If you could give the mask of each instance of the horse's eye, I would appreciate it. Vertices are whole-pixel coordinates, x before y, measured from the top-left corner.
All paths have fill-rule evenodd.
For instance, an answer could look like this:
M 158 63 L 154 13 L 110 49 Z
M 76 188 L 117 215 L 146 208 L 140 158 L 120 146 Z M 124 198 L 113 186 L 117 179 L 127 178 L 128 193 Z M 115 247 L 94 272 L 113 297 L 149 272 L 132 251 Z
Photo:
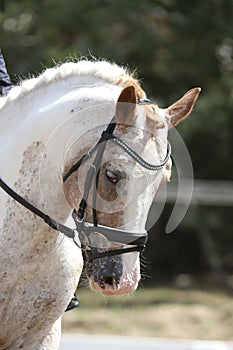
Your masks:
M 111 170 L 106 170 L 105 175 L 108 181 L 115 185 L 117 184 L 117 183 L 120 179 L 119 175 L 115 172 L 109 171 Z

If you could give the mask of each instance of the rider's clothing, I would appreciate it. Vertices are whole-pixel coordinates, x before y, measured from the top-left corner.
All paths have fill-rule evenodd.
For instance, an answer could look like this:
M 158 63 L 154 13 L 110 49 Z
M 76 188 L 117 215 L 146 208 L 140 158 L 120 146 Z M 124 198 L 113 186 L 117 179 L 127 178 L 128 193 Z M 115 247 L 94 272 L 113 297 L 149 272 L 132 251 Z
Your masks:
M 1 52 L 1 48 L 0 51 L 0 96 L 4 96 L 7 95 L 10 90 L 13 86 L 10 79 L 9 75 L 8 75 L 5 63 L 4 58 Z

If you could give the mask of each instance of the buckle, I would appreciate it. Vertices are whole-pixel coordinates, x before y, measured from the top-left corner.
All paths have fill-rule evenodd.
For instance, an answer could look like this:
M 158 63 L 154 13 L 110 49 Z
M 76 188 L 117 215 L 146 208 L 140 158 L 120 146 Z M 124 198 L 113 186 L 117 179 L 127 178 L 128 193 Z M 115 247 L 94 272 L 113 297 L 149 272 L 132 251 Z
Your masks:
M 75 229 L 73 230 L 74 234 L 73 241 L 78 248 L 82 249 L 82 244 L 79 236 L 79 232 Z

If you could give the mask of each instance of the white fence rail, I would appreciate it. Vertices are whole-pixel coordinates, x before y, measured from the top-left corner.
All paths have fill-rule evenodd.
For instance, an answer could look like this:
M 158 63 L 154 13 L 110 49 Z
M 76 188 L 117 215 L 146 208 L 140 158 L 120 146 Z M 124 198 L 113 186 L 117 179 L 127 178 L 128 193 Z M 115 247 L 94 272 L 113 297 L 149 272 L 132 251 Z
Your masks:
M 191 204 L 203 205 L 226 206 L 233 206 L 233 181 L 207 180 L 203 180 L 196 179 L 194 182 Z M 176 201 L 178 188 L 178 183 L 172 180 L 167 186 L 166 202 L 174 203 Z M 183 179 L 182 185 L 180 191 L 180 199 L 178 200 L 185 201 L 190 193 L 190 181 L 185 182 Z M 162 201 L 163 196 L 159 195 L 156 201 Z M 165 189 L 162 190 L 165 191 Z

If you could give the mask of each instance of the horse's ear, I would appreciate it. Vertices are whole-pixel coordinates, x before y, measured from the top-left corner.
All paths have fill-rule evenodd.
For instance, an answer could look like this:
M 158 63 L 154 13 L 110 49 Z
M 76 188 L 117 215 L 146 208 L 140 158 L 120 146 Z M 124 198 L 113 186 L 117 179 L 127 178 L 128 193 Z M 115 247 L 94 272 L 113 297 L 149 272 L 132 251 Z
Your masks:
M 129 86 L 125 88 L 124 88 L 121 93 L 118 99 L 116 106 L 116 114 L 117 122 L 121 123 L 125 123 L 130 121 L 131 118 L 132 120 L 135 114 L 136 102 L 137 102 L 135 89 L 134 86 Z
M 199 88 L 194 88 L 188 91 L 183 97 L 173 104 L 166 109 L 166 116 L 170 121 L 171 125 L 174 126 L 178 124 L 179 122 L 190 114 L 196 101 L 201 90 L 201 88 L 197 87 Z

